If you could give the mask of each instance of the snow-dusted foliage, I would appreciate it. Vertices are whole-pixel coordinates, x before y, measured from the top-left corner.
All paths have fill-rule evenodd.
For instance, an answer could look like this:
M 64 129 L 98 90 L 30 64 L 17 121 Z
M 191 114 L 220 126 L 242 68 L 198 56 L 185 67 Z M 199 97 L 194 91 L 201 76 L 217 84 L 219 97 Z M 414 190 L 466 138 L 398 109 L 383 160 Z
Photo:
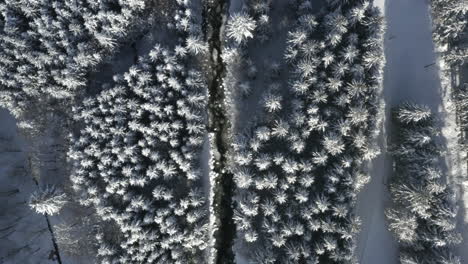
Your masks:
M 369 1 L 352 1 L 336 7 L 334 2 L 326 7 L 324 12 L 316 17 L 309 14 L 310 2 L 304 1 L 297 26 L 289 35 L 285 58 L 289 63 L 293 76 L 290 81 L 291 95 L 286 101 L 274 89 L 264 98 L 265 114 L 247 133 L 238 137 L 234 144 L 233 171 L 238 190 L 237 205 L 234 218 L 240 237 L 244 238 L 247 251 L 254 263 L 354 263 L 354 235 L 359 229 L 359 221 L 353 212 L 357 194 L 369 178 L 366 172 L 367 162 L 380 153 L 374 142 L 378 134 L 381 112 L 380 96 L 383 59 L 382 40 L 383 29 L 379 12 Z
M 135 25 L 135 20 L 145 7 L 145 0 L 122 1 L 106 0 L 102 1 L 68 0 L 64 1 L 34 0 L 1 0 L 0 6 L 0 106 L 7 108 L 18 117 L 34 102 L 50 99 L 62 99 L 71 97 L 85 88 L 89 71 L 105 59 L 106 55 L 113 51 L 123 37 L 127 36 Z
M 430 110 L 427 106 L 421 105 L 410 104 L 406 104 L 402 107 L 395 113 L 396 117 L 399 121 L 400 122 L 406 124 L 416 123 L 422 121 L 424 121 L 430 118 L 431 118 L 432 114 Z
M 246 14 L 235 14 L 231 16 L 227 24 L 226 30 L 226 34 L 229 38 L 233 40 L 238 44 L 244 43 L 244 42 L 253 37 L 253 32 L 256 26 L 255 20 L 250 17 Z
M 395 130 L 392 149 L 391 153 L 394 159 L 394 175 L 391 180 L 390 191 L 393 200 L 392 207 L 386 213 L 390 229 L 398 240 L 400 248 L 400 263 L 461 263 L 458 257 L 454 255 L 452 247 L 461 242 L 461 236 L 455 231 L 457 210 L 454 199 L 454 195 L 450 187 L 445 181 L 440 165 L 441 149 L 437 142 L 438 130 L 435 126 L 433 117 L 430 113 L 422 118 L 419 110 L 425 107 L 410 104 L 405 104 L 395 109 L 393 114 Z
M 194 12 L 194 5 L 191 0 L 177 0 L 176 2 L 178 7 L 177 12 L 174 18 L 175 28 L 179 34 L 183 36 L 183 41 L 186 41 L 183 44 L 179 43 L 175 48 L 175 54 L 180 57 L 184 57 L 188 53 L 195 55 L 204 55 L 208 51 L 208 47 L 207 43 L 203 39 L 201 29 L 200 27 L 201 23 L 198 16 Z
M 54 215 L 58 213 L 67 202 L 67 198 L 65 194 L 59 190 L 54 186 L 48 186 L 35 192 L 31 196 L 29 202 L 29 206 L 35 211 L 40 214 L 49 215 Z
M 149 54 L 122 76 L 115 76 L 115 85 L 110 89 L 104 91 L 95 98 L 87 99 L 82 106 L 75 110 L 75 119 L 83 124 L 79 137 L 70 153 L 74 166 L 74 173 L 71 178 L 75 189 L 82 194 L 82 204 L 94 206 L 99 216 L 104 220 L 114 222 L 119 228 L 122 235 L 119 244 L 109 245 L 106 241 L 106 234 L 97 235 L 100 242 L 99 257 L 106 263 L 203 263 L 204 251 L 208 244 L 205 198 L 201 190 L 201 184 L 199 162 L 200 151 L 205 135 L 205 124 L 204 109 L 206 105 L 205 84 L 199 73 L 186 67 L 186 60 L 157 45 Z

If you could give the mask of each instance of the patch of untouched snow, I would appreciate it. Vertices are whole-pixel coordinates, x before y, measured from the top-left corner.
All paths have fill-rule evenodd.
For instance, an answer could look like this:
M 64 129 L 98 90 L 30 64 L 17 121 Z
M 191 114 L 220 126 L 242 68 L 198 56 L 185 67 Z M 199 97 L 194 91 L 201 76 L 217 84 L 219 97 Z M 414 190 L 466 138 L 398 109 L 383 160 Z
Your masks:
M 248 259 L 243 256 L 239 254 L 236 254 L 236 260 L 235 258 L 236 264 L 249 264 L 252 263 L 248 261 Z
M 431 22 L 429 16 L 428 7 L 425 0 L 392 0 L 387 2 L 386 9 L 387 30 L 385 44 L 386 56 L 387 62 L 384 79 L 384 96 L 389 107 L 393 107 L 405 101 L 410 100 L 420 104 L 424 104 L 428 106 L 436 113 L 442 104 L 441 85 L 437 67 L 428 66 L 436 62 L 436 56 L 432 39 L 431 30 Z
M 46 135 L 34 140 L 34 144 L 22 137 L 18 131 L 15 120 L 5 109 L 0 109 L 0 161 L 0 209 L 2 213 L 0 217 L 0 263 L 10 264 L 25 264 L 58 263 L 53 258 L 54 247 L 52 241 L 52 237 L 47 225 L 46 217 L 35 212 L 28 207 L 29 198 L 38 188 L 31 175 L 36 175 L 40 185 L 56 185 L 63 190 L 71 188 L 68 179 L 69 174 L 60 157 L 66 150 L 61 147 L 60 137 L 50 131 Z M 84 216 L 89 215 L 89 211 L 73 202 L 69 202 L 57 215 L 48 217 L 54 231 L 58 225 L 70 225 L 75 226 L 72 236 L 72 240 L 81 241 L 83 245 L 90 243 L 89 237 L 92 226 L 81 226 Z M 70 254 L 59 245 L 61 259 L 63 264 L 81 264 L 96 263 L 91 252 L 82 247 L 76 248 L 75 253 Z M 35 157 L 42 160 L 34 165 L 28 161 L 33 160 L 32 153 L 36 153 Z M 56 129 L 51 126 L 51 130 Z
M 15 119 L 4 109 L 0 109 L 0 211 L 2 212 L 0 218 L 0 263 L 9 264 L 30 264 L 55 263 L 57 262 L 48 258 L 53 249 L 51 237 L 44 217 L 33 212 L 27 204 L 29 197 L 37 188 L 27 171 L 26 156 L 23 150 L 25 145 L 24 141 L 19 135 L 17 131 Z
M 392 162 L 390 157 L 387 152 L 387 132 L 385 120 L 388 120 L 388 109 L 386 109 L 386 115 L 381 128 L 382 133 L 378 140 L 379 145 L 381 148 L 381 154 L 371 164 L 369 170 L 371 177 L 370 183 L 366 185 L 359 195 L 356 211 L 362 221 L 361 231 L 357 241 L 356 255 L 360 264 L 391 264 L 398 263 L 398 246 L 392 235 L 388 230 L 384 213 L 389 201 L 389 196 L 387 184 L 388 178 L 392 172 Z M 389 55 L 387 46 L 395 44 L 385 41 L 384 46 L 387 59 L 387 63 L 384 70 L 385 73 L 383 82 L 384 90 L 383 96 L 387 99 L 389 95 L 388 89 L 396 89 L 389 85 L 388 74 L 392 67 L 398 68 L 398 65 L 389 65 L 388 60 Z M 383 15 L 386 14 L 385 9 L 386 0 L 375 0 L 374 5 L 380 8 Z M 387 13 L 386 20 L 396 19 L 393 13 Z M 386 32 L 385 39 L 389 40 L 389 31 Z
M 385 2 L 387 1 L 383 0 L 374 0 L 374 6 L 378 7 L 381 11 L 383 15 L 385 12 Z

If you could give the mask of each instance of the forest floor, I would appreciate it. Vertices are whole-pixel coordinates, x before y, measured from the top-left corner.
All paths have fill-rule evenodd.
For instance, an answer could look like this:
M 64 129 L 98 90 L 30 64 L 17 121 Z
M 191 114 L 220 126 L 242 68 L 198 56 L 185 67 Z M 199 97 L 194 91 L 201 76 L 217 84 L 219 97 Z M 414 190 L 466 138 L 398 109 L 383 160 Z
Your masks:
M 362 231 L 358 240 L 357 255 L 361 264 L 390 264 L 397 263 L 398 252 L 397 245 L 387 228 L 384 212 L 389 200 L 388 188 L 387 183 L 392 171 L 392 161 L 386 150 L 391 108 L 396 106 L 403 102 L 408 101 L 426 105 L 436 114 L 438 123 L 441 128 L 441 143 L 446 148 L 444 164 L 447 180 L 455 183 L 457 190 L 457 197 L 460 207 L 459 229 L 466 241 L 467 235 L 467 224 L 465 214 L 465 205 L 468 201 L 461 188 L 466 177 L 466 165 L 458 143 L 459 138 L 454 105 L 451 99 L 451 92 L 449 86 L 442 86 L 441 82 L 439 64 L 432 37 L 432 27 L 428 3 L 426 0 L 393 0 L 389 1 L 377 0 L 376 5 L 383 8 L 387 25 L 384 44 L 385 48 L 386 62 L 383 85 L 383 95 L 386 106 L 386 119 L 380 139 L 383 154 L 374 161 L 371 168 L 371 181 L 360 194 L 357 211 L 362 221 Z M 463 263 L 468 263 L 468 254 L 460 250 Z M 467 245 L 465 241 L 461 248 Z

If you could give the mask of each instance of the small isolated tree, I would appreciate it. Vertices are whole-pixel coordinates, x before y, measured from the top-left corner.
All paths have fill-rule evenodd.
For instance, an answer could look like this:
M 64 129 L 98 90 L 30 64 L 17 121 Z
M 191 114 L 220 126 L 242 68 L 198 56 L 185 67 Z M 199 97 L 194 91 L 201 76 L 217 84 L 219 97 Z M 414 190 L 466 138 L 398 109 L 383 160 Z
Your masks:
M 253 32 L 256 28 L 256 24 L 254 20 L 246 14 L 234 14 L 230 19 L 227 25 L 226 33 L 229 38 L 234 40 L 237 44 L 241 44 L 245 42 L 248 38 L 253 38 Z
M 59 190 L 54 186 L 48 186 L 35 192 L 34 192 L 30 198 L 29 202 L 29 206 L 37 212 L 37 213 L 45 215 L 54 215 L 58 213 L 67 202 L 65 194 Z

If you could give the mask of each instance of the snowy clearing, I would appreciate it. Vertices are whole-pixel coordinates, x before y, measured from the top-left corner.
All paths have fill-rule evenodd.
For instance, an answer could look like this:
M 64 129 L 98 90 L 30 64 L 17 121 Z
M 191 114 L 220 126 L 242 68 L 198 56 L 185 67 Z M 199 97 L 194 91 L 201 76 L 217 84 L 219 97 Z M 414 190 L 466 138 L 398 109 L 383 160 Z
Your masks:
M 0 263 L 9 264 L 23 263 L 24 264 L 46 264 L 57 263 L 55 260 L 49 259 L 53 250 L 51 235 L 47 229 L 47 225 L 44 216 L 34 213 L 27 204 L 29 197 L 37 188 L 32 179 L 26 170 L 27 160 L 25 153 L 23 152 L 24 140 L 19 136 L 16 126 L 16 120 L 4 109 L 0 109 L 0 156 L 1 160 L 0 165 L 0 208 L 1 212 L 0 221 Z

